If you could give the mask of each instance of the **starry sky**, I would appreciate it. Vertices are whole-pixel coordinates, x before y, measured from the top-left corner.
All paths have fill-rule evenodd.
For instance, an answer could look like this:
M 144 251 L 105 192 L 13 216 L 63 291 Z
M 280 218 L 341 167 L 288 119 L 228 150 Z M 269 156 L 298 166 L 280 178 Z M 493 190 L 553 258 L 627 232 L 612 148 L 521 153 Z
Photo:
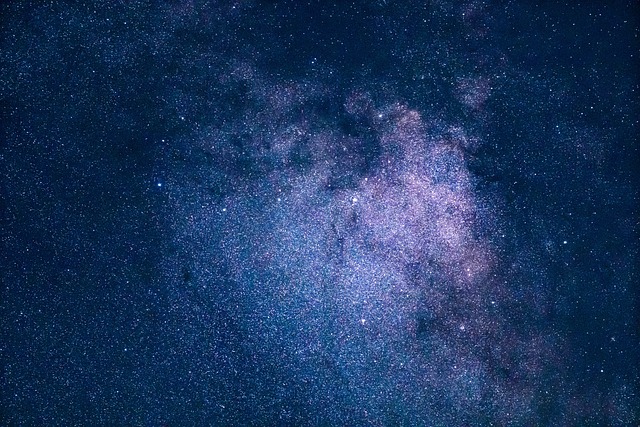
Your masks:
M 398 0 L 341 1 L 179 0 L 160 2 L 138 0 L 81 2 L 5 1 L 0 6 L 0 153 L 2 228 L 0 316 L 0 421 L 1 425 L 188 426 L 631 426 L 640 423 L 638 387 L 640 351 L 639 219 L 640 13 L 634 1 Z

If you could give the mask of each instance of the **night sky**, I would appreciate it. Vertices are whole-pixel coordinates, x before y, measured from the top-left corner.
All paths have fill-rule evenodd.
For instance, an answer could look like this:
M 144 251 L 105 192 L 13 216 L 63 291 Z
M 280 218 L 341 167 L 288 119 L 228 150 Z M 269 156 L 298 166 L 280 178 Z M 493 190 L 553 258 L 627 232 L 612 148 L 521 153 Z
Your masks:
M 0 7 L 0 170 L 1 174 L 0 425 L 19 426 L 635 426 L 640 423 L 639 190 L 640 9 L 635 1 L 370 0 L 366 1 L 274 0 L 106 1 L 4 1 Z

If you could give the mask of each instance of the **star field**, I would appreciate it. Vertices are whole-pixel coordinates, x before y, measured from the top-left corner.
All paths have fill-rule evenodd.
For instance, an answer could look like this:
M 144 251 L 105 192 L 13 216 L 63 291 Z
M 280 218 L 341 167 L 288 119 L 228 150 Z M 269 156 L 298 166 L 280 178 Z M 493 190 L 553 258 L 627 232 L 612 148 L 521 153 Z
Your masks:
M 638 391 L 638 254 L 638 11 L 631 2 L 529 5 L 525 2 L 431 1 L 316 2 L 239 0 L 62 4 L 8 2 L 0 7 L 0 95 L 3 222 L 0 422 L 4 425 L 344 425 L 348 426 L 635 425 L 640 420 Z

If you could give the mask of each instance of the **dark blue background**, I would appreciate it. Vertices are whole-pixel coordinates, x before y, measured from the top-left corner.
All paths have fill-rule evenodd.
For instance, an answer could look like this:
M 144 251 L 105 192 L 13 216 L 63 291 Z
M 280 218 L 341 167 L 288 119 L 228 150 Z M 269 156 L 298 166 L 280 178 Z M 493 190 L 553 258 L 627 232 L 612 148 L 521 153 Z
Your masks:
M 453 415 L 447 399 L 435 397 L 428 416 L 415 418 L 425 408 L 401 408 L 373 421 L 355 414 L 361 402 L 342 386 L 332 361 L 323 369 L 306 373 L 318 384 L 326 384 L 326 408 L 307 405 L 303 384 L 283 385 L 283 373 L 270 370 L 280 350 L 254 351 L 260 341 L 238 307 L 245 297 L 221 258 L 212 260 L 208 277 L 216 277 L 217 291 L 202 291 L 194 284 L 202 277 L 181 244 L 175 242 L 175 204 L 196 197 L 165 190 L 176 182 L 214 205 L 264 181 L 270 170 L 253 162 L 243 141 L 229 141 L 228 157 L 209 156 L 190 145 L 190 137 L 206 127 L 244 121 L 252 78 L 222 84 L 228 69 L 248 63 L 270 82 L 322 81 L 329 93 L 279 121 L 310 115 L 363 142 L 353 161 L 339 166 L 346 177 L 331 184 L 339 189 L 352 188 L 381 155 L 371 123 L 345 114 L 343 104 L 354 88 L 368 90 L 377 106 L 400 100 L 426 116 L 438 114 L 483 139 L 467 162 L 478 193 L 496 200 L 497 220 L 508 234 L 500 252 L 502 275 L 513 281 L 508 290 L 523 305 L 513 304 L 504 315 L 516 330 L 550 332 L 562 345 L 550 357 L 563 373 L 558 379 L 525 385 L 540 393 L 552 383 L 551 398 L 530 405 L 531 417 L 514 421 L 514 425 L 634 425 L 638 422 L 637 363 L 640 359 L 638 297 L 638 70 L 638 9 L 634 2 L 543 2 L 431 3 L 384 0 L 369 2 L 170 2 L 160 7 L 150 2 L 97 2 L 80 6 L 74 3 L 6 2 L 0 7 L 0 98 L 2 197 L 1 391 L 0 416 L 3 425 L 330 425 L 328 411 L 337 411 L 345 425 L 408 425 L 414 420 L 475 425 L 510 421 L 509 415 L 491 409 Z M 472 73 L 492 81 L 491 93 L 479 112 L 460 103 L 453 82 Z M 296 168 L 304 172 L 312 161 L 301 151 Z M 205 375 L 213 359 L 219 361 L 217 375 Z M 531 313 L 539 297 L 547 309 Z M 290 408 L 285 419 L 279 409 Z

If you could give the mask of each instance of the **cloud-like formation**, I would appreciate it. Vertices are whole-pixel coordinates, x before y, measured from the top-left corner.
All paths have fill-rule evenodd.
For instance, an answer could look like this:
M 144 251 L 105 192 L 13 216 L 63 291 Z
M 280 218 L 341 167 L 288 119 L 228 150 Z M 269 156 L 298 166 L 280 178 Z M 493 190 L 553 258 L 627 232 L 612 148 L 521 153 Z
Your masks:
M 191 259 L 186 262 L 205 299 L 217 298 L 214 288 L 229 280 L 232 284 L 218 292 L 228 292 L 238 308 L 247 344 L 267 370 L 266 397 L 279 381 L 285 381 L 285 398 L 271 416 L 303 420 L 307 414 L 295 413 L 295 405 L 303 405 L 315 419 L 331 423 L 387 423 L 394 419 L 417 424 L 461 423 L 479 419 L 524 422 L 540 420 L 530 413 L 544 403 L 537 389 L 540 383 L 553 384 L 559 373 L 550 374 L 557 342 L 544 331 L 526 332 L 507 314 L 518 302 L 516 291 L 509 288 L 500 254 L 498 214 L 491 199 L 477 194 L 474 175 L 468 170 L 467 159 L 483 141 L 459 126 L 431 117 L 399 100 L 377 103 L 369 90 L 349 89 L 329 115 L 322 106 L 337 102 L 327 86 L 305 82 L 271 82 L 245 63 L 230 74 L 248 84 L 248 107 L 234 120 L 190 138 L 168 158 L 213 158 L 211 162 L 188 160 L 174 179 L 176 242 Z M 520 304 L 525 317 L 537 315 L 528 302 Z

